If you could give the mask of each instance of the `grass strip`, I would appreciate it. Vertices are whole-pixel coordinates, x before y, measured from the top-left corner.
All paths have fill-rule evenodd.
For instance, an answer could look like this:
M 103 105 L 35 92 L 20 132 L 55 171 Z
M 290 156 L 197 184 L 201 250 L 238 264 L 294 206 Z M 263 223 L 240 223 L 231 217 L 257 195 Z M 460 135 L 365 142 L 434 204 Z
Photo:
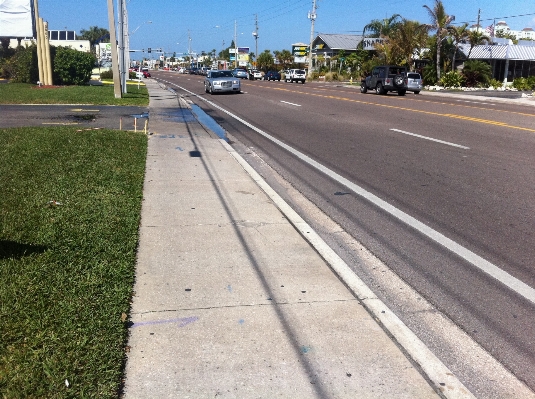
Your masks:
M 118 105 L 147 106 L 149 102 L 148 97 L 148 91 L 145 85 L 127 85 L 127 93 L 123 93 L 121 98 L 115 98 L 113 85 L 89 86 L 64 86 L 40 87 L 31 84 L 13 83 L 4 83 L 0 85 L 0 104 L 87 104 L 110 105 Z
M 147 137 L 140 133 L 106 130 L 78 131 L 73 127 L 0 129 L 0 296 L 0 396 L 7 398 L 116 398 L 120 389 L 127 334 L 127 319 L 133 284 L 147 144 Z

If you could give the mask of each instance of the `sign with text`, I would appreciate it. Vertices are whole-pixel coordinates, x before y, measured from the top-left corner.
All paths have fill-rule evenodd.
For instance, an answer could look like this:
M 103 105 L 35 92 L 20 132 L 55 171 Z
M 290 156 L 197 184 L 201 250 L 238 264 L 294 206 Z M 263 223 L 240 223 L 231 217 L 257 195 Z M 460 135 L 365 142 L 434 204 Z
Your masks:
M 305 57 L 309 52 L 309 46 L 303 45 L 293 45 L 292 48 L 292 55 L 295 57 Z
M 385 39 L 381 38 L 364 38 L 363 41 L 363 49 L 366 50 L 375 50 L 375 45 L 378 44 L 383 44 L 385 41 Z

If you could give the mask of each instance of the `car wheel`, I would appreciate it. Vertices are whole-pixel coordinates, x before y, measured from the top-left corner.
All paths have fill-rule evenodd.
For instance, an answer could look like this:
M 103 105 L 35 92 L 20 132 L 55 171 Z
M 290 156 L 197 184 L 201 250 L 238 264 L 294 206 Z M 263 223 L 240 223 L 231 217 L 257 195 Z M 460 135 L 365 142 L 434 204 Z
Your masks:
M 405 96 L 406 92 L 406 90 L 399 90 L 398 92 L 398 96 Z
M 213 88 L 210 84 L 209 88 L 209 92 L 212 96 L 214 93 Z
M 205 93 L 208 93 L 209 92 L 208 88 L 208 86 L 206 83 L 205 86 Z
M 396 75 L 394 79 L 394 84 L 397 86 L 403 86 L 404 80 L 403 76 L 401 75 Z
M 421 92 L 419 91 L 414 91 L 414 94 L 418 94 Z
M 376 90 L 376 94 L 381 95 L 386 94 L 386 92 L 383 87 L 381 83 L 377 83 Z
M 365 82 L 361 83 L 360 90 L 360 92 L 365 94 L 366 92 L 367 94 L 367 88 L 365 83 L 363 83 Z

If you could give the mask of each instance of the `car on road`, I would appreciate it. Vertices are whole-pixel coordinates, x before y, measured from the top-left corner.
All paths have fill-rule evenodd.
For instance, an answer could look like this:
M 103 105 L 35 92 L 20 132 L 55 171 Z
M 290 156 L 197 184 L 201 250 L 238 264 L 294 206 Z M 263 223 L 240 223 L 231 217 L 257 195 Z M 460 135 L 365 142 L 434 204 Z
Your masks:
M 299 69 L 290 69 L 285 75 L 285 81 L 288 82 L 300 82 L 304 84 L 306 80 L 306 74 L 305 70 Z
M 147 78 L 151 77 L 151 75 L 148 71 L 142 70 L 144 71 L 137 71 L 136 74 L 136 78 L 140 79 L 143 78 Z
M 240 79 L 233 75 L 233 71 L 227 70 L 211 70 L 207 72 L 207 74 L 204 83 L 205 88 L 205 92 L 211 94 L 227 92 L 240 93 L 241 89 L 241 84 Z
M 237 68 L 233 70 L 232 71 L 233 75 L 241 79 L 247 79 L 248 77 L 248 72 L 243 69 Z
M 265 80 L 269 80 L 267 81 L 274 80 L 281 81 L 281 74 L 277 71 L 271 70 L 267 72 L 266 73 L 263 78 Z
M 407 91 L 411 91 L 415 94 L 419 94 L 423 87 L 423 82 L 420 74 L 415 72 L 408 72 L 407 75 Z
M 262 79 L 263 75 L 261 71 L 257 70 L 249 70 L 248 74 L 248 78 L 249 80 L 253 80 Z

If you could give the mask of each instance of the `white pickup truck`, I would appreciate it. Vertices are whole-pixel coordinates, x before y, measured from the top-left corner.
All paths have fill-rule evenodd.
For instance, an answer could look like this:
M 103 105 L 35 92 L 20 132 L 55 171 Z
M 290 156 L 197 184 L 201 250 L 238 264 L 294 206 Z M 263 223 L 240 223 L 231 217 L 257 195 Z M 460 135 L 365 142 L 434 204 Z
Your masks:
M 304 84 L 306 80 L 306 74 L 305 70 L 299 69 L 290 69 L 285 75 L 285 81 L 288 82 L 300 82 Z

